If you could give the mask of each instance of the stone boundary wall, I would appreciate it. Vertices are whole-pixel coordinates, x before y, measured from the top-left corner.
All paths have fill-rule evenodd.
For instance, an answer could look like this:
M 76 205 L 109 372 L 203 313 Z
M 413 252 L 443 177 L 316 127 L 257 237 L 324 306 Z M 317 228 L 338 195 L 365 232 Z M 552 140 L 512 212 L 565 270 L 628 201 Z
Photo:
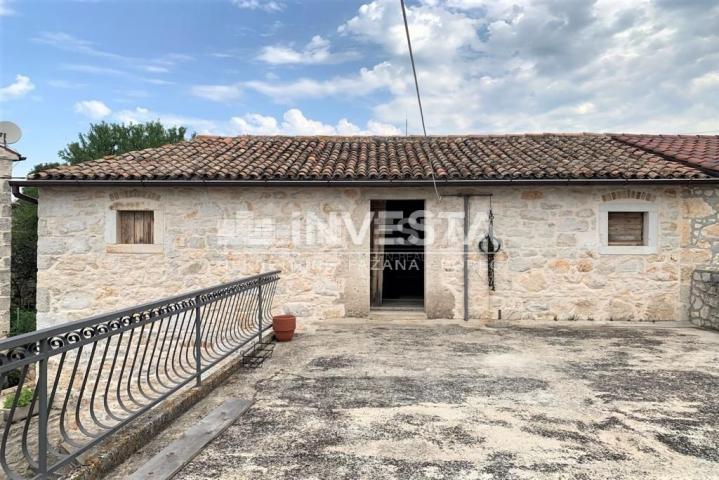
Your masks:
M 692 324 L 702 327 L 715 329 L 719 330 L 719 267 L 715 266 L 698 267 L 692 274 L 689 314 L 689 318 Z
M 3 199 L 0 202 L 0 338 L 4 338 L 8 336 L 10 329 L 11 267 L 11 221 L 12 217 L 11 208 L 12 203 L 11 191 L 8 181 L 11 177 L 12 173 L 12 169 L 13 157 L 0 148 L 0 195 Z

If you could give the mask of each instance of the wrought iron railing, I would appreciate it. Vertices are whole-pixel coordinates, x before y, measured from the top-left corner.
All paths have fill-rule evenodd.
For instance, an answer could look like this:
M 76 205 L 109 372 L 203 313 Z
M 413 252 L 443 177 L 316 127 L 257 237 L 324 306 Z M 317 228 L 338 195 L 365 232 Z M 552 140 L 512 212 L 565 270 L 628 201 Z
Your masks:
M 200 384 L 204 373 L 232 354 L 262 339 L 262 333 L 271 326 L 271 306 L 280 272 L 275 271 L 115 312 L 53 327 L 0 341 L 0 384 L 7 406 L 0 450 L 0 465 L 9 478 L 51 478 L 82 454 L 182 388 L 194 382 Z

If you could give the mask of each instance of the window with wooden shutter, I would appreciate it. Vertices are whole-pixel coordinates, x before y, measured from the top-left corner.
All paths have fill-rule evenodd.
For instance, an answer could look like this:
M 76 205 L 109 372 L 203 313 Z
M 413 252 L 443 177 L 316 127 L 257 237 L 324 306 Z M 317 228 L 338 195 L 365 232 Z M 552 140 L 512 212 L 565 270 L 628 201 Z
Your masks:
M 117 230 L 118 228 L 117 238 L 119 244 L 153 244 L 154 240 L 154 211 L 135 211 L 125 210 L 118 212 Z
M 645 220 L 645 212 L 626 212 L 610 211 L 608 214 L 608 246 L 641 246 L 646 245 Z

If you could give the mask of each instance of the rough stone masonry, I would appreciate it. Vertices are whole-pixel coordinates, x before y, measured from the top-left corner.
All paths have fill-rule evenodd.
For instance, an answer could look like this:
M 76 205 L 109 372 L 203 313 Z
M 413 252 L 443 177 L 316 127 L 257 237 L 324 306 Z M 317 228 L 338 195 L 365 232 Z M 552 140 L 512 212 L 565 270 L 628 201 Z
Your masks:
M 370 232 L 361 228 L 372 199 L 401 199 L 424 200 L 437 239 L 425 247 L 425 310 L 428 318 L 463 318 L 462 238 L 446 234 L 450 228 L 461 234 L 463 201 L 448 192 L 439 200 L 431 188 L 406 188 L 142 187 L 42 187 L 39 208 L 38 279 L 38 326 L 52 325 L 277 268 L 283 271 L 274 309 L 307 318 L 363 317 L 369 314 Z M 496 292 L 487 289 L 487 263 L 471 241 L 469 259 L 470 318 L 482 321 L 496 319 L 502 311 L 502 320 L 621 320 L 650 321 L 687 319 L 692 272 L 699 266 L 718 263 L 719 247 L 719 198 L 715 188 L 659 185 L 626 187 L 586 186 L 476 187 L 464 192 L 492 194 L 496 236 L 505 244 L 496 261 Z M 631 201 L 649 204 L 658 212 L 656 252 L 645 254 L 604 254 L 600 248 L 600 210 L 605 203 Z M 141 250 L 130 250 L 111 241 L 117 209 L 149 209 L 155 212 L 155 245 L 143 245 Z M 346 215 L 358 230 L 316 231 L 321 243 L 306 242 L 312 233 L 303 221 L 311 217 L 328 226 L 333 215 Z M 488 197 L 473 197 L 470 203 L 470 232 L 479 239 L 487 230 Z M 270 243 L 260 243 L 266 229 L 274 229 Z M 293 227 L 298 220 L 302 226 L 296 239 Z
M 10 329 L 11 266 L 11 196 L 8 182 L 12 174 L 12 162 L 20 159 L 19 155 L 0 146 L 0 338 L 6 338 Z
M 692 287 L 689 307 L 690 311 L 690 321 L 696 325 L 708 328 L 719 329 L 719 269 L 715 266 L 707 266 L 694 271 L 692 278 Z

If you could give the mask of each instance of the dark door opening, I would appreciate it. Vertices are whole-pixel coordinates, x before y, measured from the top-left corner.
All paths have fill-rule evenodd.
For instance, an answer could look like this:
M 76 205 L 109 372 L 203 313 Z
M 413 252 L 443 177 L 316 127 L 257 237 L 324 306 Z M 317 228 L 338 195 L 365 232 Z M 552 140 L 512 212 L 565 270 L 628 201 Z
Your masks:
M 376 307 L 415 308 L 422 309 L 424 302 L 424 210 L 424 200 L 385 200 L 387 201 L 372 201 L 373 225 L 371 248 L 371 306 Z

